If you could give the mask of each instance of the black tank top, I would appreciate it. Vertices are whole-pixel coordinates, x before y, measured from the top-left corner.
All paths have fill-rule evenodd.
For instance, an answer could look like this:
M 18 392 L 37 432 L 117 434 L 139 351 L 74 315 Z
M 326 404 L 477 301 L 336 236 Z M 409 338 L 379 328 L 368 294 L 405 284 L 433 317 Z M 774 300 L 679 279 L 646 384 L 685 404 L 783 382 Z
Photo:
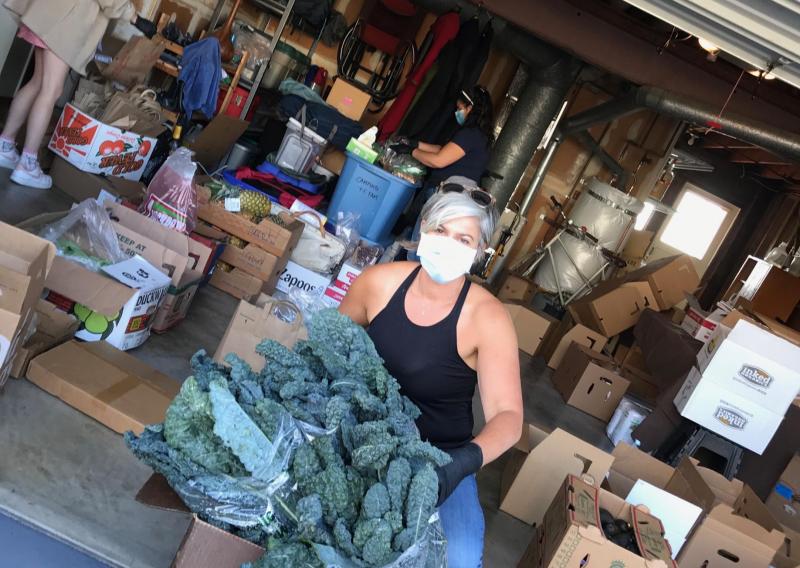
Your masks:
M 450 314 L 436 324 L 429 326 L 419 326 L 410 321 L 405 310 L 406 294 L 422 267 L 417 267 L 404 281 L 381 312 L 370 323 L 368 332 L 391 375 L 395 377 L 401 386 L 401 392 L 420 408 L 422 416 L 416 421 L 422 438 L 440 448 L 447 449 L 461 446 L 472 439 L 473 421 L 472 402 L 478 374 L 466 364 L 457 351 L 457 323 L 471 283 L 466 281 Z

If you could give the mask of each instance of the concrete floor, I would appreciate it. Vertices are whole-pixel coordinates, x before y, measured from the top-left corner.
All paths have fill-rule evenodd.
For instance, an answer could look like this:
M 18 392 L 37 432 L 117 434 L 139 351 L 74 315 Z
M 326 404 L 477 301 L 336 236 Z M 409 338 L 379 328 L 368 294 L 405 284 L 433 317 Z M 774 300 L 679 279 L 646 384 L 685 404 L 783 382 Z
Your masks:
M 0 510 L 113 566 L 168 568 L 189 522 L 187 515 L 148 508 L 136 502 L 133 497 L 152 471 L 129 454 L 120 436 L 24 380 L 11 379 L 0 397 Z M 213 353 L 237 304 L 235 299 L 209 286 L 199 292 L 187 320 L 166 335 L 156 336 L 131 353 L 179 381 L 189 374 L 188 358 L 200 347 Z M 532 359 L 522 354 L 525 420 L 547 427 L 560 427 L 608 451 L 610 444 L 604 434 L 604 423 L 565 404 L 549 382 L 550 372 L 540 358 Z M 482 470 L 478 476 L 481 502 L 486 516 L 485 566 L 489 568 L 515 566 L 532 534 L 532 528 L 498 510 L 499 487 L 504 461 L 503 457 Z M 0 220 L 13 224 L 43 212 L 63 210 L 70 206 L 70 198 L 56 190 L 44 191 L 20 188 L 8 182 L 8 172 L 0 169 Z

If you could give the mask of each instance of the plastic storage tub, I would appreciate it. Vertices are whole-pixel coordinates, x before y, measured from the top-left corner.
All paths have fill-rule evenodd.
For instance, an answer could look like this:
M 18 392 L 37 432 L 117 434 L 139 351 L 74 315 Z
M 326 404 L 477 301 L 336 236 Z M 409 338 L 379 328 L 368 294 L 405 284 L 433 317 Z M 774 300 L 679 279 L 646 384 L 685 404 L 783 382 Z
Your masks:
M 275 162 L 279 166 L 296 172 L 307 173 L 317 158 L 326 147 L 327 140 L 306 126 L 305 127 L 296 119 L 290 118 L 287 124 L 287 129 L 280 147 L 276 155 Z
M 361 236 L 369 241 L 384 245 L 390 240 L 390 233 L 397 220 L 414 195 L 416 186 L 371 164 L 347 151 L 347 157 L 331 200 L 328 212 L 329 219 L 334 223 L 338 213 L 354 213 L 359 215 L 358 229 Z

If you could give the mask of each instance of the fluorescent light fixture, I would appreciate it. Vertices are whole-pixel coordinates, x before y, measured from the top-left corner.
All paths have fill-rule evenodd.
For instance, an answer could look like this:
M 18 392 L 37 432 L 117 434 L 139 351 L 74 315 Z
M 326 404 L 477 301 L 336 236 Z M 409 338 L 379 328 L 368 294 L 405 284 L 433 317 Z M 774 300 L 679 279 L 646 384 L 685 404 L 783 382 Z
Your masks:
M 720 47 L 708 40 L 698 37 L 698 42 L 701 48 L 710 53 L 714 54 L 720 51 Z

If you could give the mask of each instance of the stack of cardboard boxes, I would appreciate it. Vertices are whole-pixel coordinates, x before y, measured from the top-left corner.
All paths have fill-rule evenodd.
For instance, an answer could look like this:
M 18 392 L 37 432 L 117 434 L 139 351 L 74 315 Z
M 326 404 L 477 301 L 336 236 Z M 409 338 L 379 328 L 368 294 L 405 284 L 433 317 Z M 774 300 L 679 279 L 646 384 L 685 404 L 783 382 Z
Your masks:
M 53 244 L 19 229 L 0 222 L 0 387 L 2 387 L 10 375 L 20 348 L 35 330 L 35 309 L 42 292 L 56 252 Z
M 687 458 L 674 468 L 627 444 L 619 444 L 612 454 L 608 454 L 559 429 L 549 433 L 528 425 L 521 440 L 509 453 L 501 484 L 500 510 L 536 527 L 536 531 L 518 566 L 535 568 L 590 565 L 597 561 L 604 566 L 686 566 L 769 568 L 796 568 L 800 562 L 791 546 L 799 536 L 788 526 L 782 526 L 771 511 L 777 504 L 765 505 L 748 486 L 737 480 L 729 480 Z M 604 534 L 598 511 L 602 508 L 616 519 L 623 519 L 634 528 L 639 555 L 619 547 Z M 783 477 L 792 477 L 791 463 Z
M 747 318 L 735 319 L 739 316 L 738 311 L 719 325 L 697 357 L 697 366 L 693 368 L 675 399 L 675 404 L 681 415 L 753 452 L 762 454 L 780 425 L 787 410 L 794 402 L 800 391 L 800 346 L 780 337 L 768 329 Z
M 283 223 L 278 224 L 266 218 L 257 224 L 243 217 L 225 209 L 223 204 L 210 201 L 210 191 L 201 186 L 198 190 L 198 218 L 217 229 L 246 242 L 244 249 L 228 245 L 224 249 L 219 259 L 235 268 L 229 272 L 216 269 L 209 282 L 214 286 L 240 299 L 253 302 L 262 293 L 270 294 L 275 290 L 280 278 L 284 277 L 289 260 L 303 232 L 303 223 L 284 213 L 279 214 Z

